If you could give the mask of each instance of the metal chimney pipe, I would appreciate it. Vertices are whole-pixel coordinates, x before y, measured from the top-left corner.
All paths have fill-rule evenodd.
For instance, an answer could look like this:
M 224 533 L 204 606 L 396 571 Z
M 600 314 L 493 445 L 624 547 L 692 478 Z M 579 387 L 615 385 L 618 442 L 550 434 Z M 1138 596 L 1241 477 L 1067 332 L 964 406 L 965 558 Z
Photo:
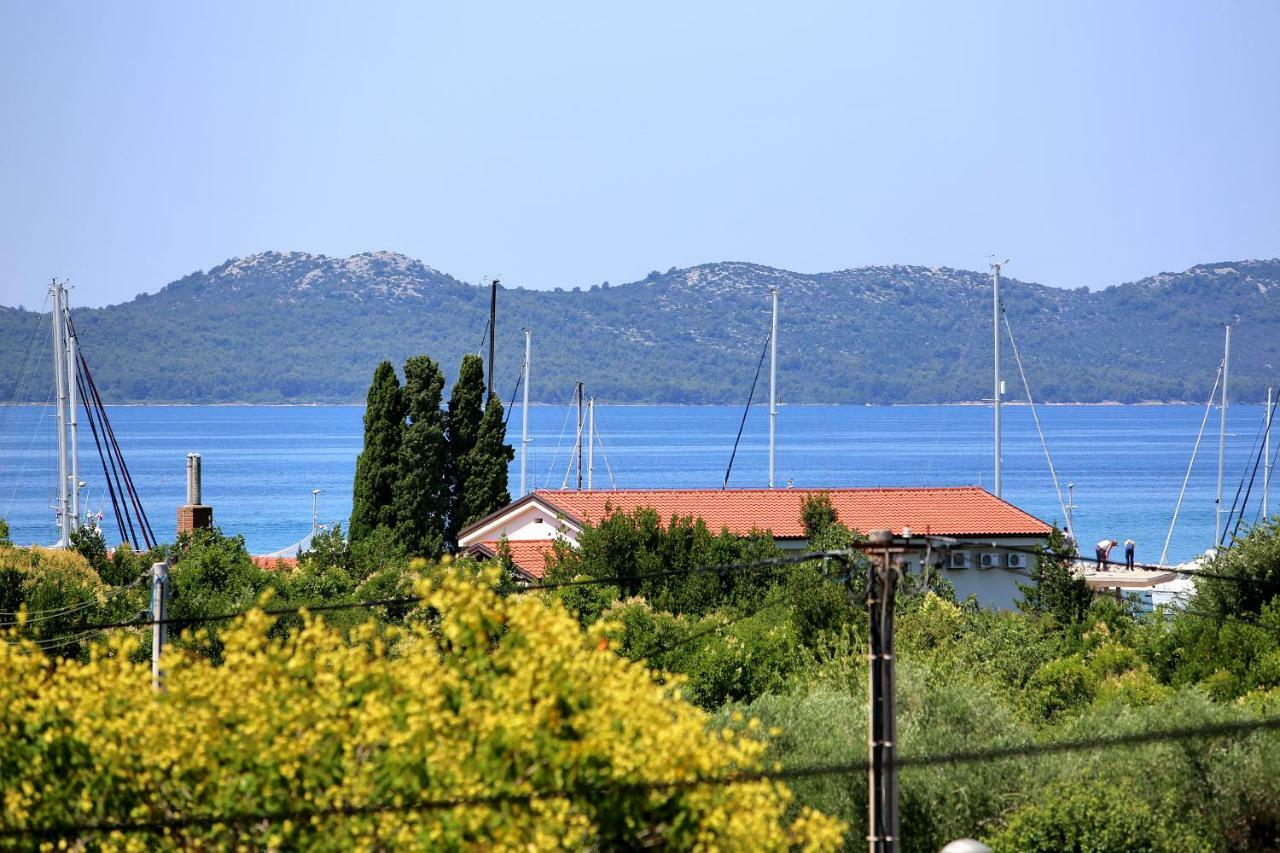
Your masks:
M 201 456 L 197 453 L 189 453 L 187 457 L 187 505 L 192 506 L 201 505 Z

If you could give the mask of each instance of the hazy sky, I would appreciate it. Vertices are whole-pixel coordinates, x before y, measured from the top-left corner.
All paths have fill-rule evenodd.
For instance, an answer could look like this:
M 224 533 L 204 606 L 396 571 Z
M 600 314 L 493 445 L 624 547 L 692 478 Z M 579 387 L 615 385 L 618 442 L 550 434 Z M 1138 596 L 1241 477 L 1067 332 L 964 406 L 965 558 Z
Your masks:
M 1102 286 L 1207 261 L 1280 255 L 1280 6 L 1279 2 L 861 3 L 402 3 L 113 3 L 8 2 L 0 11 L 0 303 L 38 305 L 49 276 L 71 277 L 77 305 L 118 302 L 229 258 L 274 248 L 342 255 L 377 249 L 400 251 L 469 281 L 500 272 L 508 285 L 540 288 L 635 280 L 651 270 L 717 260 L 749 260 L 806 272 L 897 262 L 982 269 L 992 251 L 1013 259 L 1008 274 L 1049 284 Z

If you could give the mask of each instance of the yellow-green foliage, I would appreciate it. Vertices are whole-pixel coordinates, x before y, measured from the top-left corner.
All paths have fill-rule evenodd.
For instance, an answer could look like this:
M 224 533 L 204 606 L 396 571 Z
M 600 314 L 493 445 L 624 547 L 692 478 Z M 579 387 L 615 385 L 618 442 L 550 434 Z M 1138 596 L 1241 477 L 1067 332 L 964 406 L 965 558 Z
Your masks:
M 393 653 L 371 625 L 346 636 L 312 617 L 284 641 L 267 639 L 269 619 L 259 611 L 223 634 L 224 662 L 217 666 L 193 650 L 177 648 L 166 658 L 168 692 L 151 692 L 149 667 L 129 661 L 137 639 L 116 639 L 81 662 L 53 662 L 28 647 L 0 646 L 0 798 L 5 828 L 108 821 L 162 821 L 178 816 L 248 814 L 591 788 L 598 793 L 355 817 L 318 817 L 170 830 L 165 834 L 99 834 L 89 845 L 131 849 L 244 846 L 275 849 L 612 847 L 638 845 L 712 849 L 834 848 L 841 842 L 842 824 L 808 809 L 788 824 L 783 817 L 791 794 L 768 780 L 701 787 L 614 788 L 609 786 L 687 781 L 758 769 L 765 747 L 747 734 L 712 730 L 705 713 L 679 699 L 676 686 L 655 684 L 643 664 L 624 660 L 608 649 L 604 627 L 584 634 L 564 609 L 529 596 L 502 598 L 489 585 L 449 573 L 418 584 L 426 601 L 409 628 L 392 630 Z
M 0 572 L 13 577 L 17 582 L 17 592 L 23 596 L 23 601 L 30 602 L 30 609 L 40 609 L 41 601 L 33 600 L 45 595 L 50 598 L 60 594 L 69 598 L 96 596 L 100 599 L 107 587 L 84 558 L 75 551 L 30 547 L 0 546 Z

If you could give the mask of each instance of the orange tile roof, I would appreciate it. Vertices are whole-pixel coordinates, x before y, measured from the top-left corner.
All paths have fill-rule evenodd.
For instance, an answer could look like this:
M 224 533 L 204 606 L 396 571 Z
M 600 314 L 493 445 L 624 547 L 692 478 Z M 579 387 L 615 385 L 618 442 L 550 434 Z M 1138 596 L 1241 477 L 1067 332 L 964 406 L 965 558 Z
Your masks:
M 552 551 L 553 540 L 542 539 L 538 540 L 508 540 L 513 562 L 527 576 L 536 580 L 541 579 L 546 574 L 546 558 Z M 497 555 L 499 543 L 495 541 L 487 541 L 478 544 L 480 550 L 488 556 L 493 557 Z
M 292 569 L 298 565 L 298 559 L 295 557 L 280 557 L 255 555 L 250 558 L 259 568 L 271 571 Z
M 908 526 L 916 533 L 946 536 L 1045 535 L 1051 530 L 1046 523 L 977 486 L 918 488 L 671 490 L 573 491 L 538 490 L 532 494 L 577 522 L 599 522 L 608 507 L 627 512 L 643 507 L 655 509 L 665 518 L 688 515 L 702 518 L 714 532 L 724 528 L 740 536 L 754 529 L 770 529 L 776 539 L 804 538 L 800 507 L 805 497 L 822 492 L 829 495 L 841 522 L 863 532 L 883 527 L 898 532 Z

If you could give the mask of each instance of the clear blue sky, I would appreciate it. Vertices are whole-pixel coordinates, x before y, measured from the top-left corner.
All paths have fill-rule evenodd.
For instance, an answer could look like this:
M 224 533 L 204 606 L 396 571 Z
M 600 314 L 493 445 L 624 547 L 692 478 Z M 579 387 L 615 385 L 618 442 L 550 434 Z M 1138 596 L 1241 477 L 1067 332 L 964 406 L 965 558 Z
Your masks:
M 1102 286 L 1207 261 L 1280 255 L 1280 2 L 752 3 L 308 3 L 9 2 L 0 12 L 0 304 L 38 304 L 49 276 L 72 277 L 78 305 L 117 302 L 233 256 L 277 248 L 341 255 L 376 249 L 398 250 L 471 282 L 499 272 L 510 285 L 541 288 L 634 280 L 653 269 L 735 258 L 810 272 L 892 262 L 982 268 L 991 252 L 1012 258 L 1009 275 L 1059 286 Z

